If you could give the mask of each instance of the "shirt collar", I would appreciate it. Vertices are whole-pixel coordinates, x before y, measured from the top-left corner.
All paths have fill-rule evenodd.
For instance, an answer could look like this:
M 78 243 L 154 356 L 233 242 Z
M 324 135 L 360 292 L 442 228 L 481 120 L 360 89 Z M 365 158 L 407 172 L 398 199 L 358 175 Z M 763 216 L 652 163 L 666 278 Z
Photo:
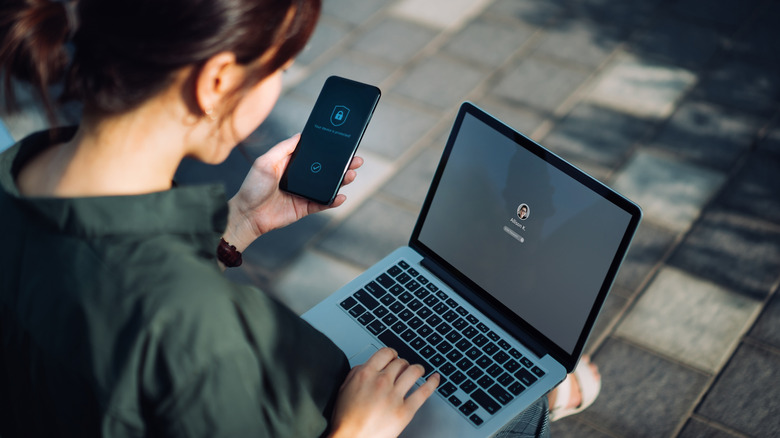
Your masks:
M 68 141 L 75 133 L 76 127 L 67 127 L 38 132 L 27 137 L 0 155 L 0 185 L 4 193 L 13 198 L 23 206 L 34 212 L 58 231 L 86 237 L 96 237 L 121 234 L 152 234 L 171 233 L 194 234 L 223 234 L 227 222 L 227 205 L 224 189 L 219 185 L 206 185 L 176 188 L 166 191 L 140 195 L 62 198 L 26 197 L 20 194 L 15 180 L 22 166 L 30 159 L 52 145 Z

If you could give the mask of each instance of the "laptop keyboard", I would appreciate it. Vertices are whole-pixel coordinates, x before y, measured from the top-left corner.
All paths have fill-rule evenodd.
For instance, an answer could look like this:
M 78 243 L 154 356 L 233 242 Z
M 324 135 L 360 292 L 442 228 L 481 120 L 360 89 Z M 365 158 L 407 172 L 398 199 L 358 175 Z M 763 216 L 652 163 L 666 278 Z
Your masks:
M 340 306 L 384 344 L 395 349 L 403 359 L 423 365 L 427 376 L 437 370 L 442 377 L 437 392 L 477 427 L 545 375 L 544 371 L 507 342 L 406 262 L 402 260 L 359 290 L 341 302 Z

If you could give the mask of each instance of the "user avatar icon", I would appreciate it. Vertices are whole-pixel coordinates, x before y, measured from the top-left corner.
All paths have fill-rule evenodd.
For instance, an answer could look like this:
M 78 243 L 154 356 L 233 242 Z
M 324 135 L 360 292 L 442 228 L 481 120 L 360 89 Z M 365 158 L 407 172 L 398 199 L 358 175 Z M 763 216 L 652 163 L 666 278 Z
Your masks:
M 524 220 L 528 218 L 530 214 L 530 212 L 529 208 L 527 204 L 523 203 L 518 207 L 517 211 L 517 215 L 520 220 Z

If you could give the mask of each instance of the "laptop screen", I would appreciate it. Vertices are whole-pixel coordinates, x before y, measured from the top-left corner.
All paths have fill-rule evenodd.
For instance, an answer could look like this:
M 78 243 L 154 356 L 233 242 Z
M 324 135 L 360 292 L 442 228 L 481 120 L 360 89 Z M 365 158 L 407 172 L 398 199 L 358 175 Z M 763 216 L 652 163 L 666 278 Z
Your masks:
M 508 128 L 500 131 L 466 111 L 451 137 L 433 187 L 417 228 L 419 242 L 498 302 L 570 355 L 574 351 L 601 291 L 605 294 L 611 284 L 608 271 L 615 270 L 622 259 L 619 248 L 629 244 L 624 239 L 629 229 L 632 236 L 638 220 L 632 221 L 632 215 L 594 189 L 594 185 L 610 190 L 588 177 L 590 188 L 557 167 L 574 168 Z

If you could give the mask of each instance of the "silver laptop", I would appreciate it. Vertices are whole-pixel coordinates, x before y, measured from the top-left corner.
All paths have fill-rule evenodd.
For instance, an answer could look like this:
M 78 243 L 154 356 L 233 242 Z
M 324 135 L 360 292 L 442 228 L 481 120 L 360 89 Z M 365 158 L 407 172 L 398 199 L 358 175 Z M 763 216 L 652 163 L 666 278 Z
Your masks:
M 485 437 L 493 435 L 518 414 L 561 382 L 574 368 L 641 219 L 640 207 L 467 101 L 461 106 L 408 246 L 402 246 L 302 316 L 331 339 L 347 354 L 353 366 L 364 362 L 383 344 L 395 348 L 401 357 L 425 367 L 426 376 L 435 371 L 442 375 L 442 383 L 401 436 L 430 437 Z

